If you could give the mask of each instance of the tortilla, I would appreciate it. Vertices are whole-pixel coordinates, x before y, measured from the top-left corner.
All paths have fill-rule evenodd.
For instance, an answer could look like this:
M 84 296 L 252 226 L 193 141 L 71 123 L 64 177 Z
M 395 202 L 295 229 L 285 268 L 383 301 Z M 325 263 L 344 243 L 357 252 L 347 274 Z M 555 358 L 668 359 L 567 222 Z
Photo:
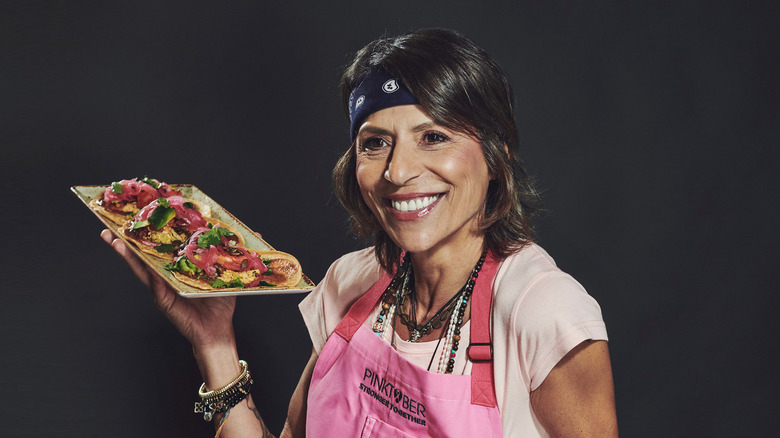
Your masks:
M 103 216 L 107 218 L 118 225 L 122 225 L 129 219 L 133 218 L 133 212 L 122 213 L 114 211 L 108 210 L 106 208 L 99 204 L 99 202 L 102 196 L 102 192 L 99 196 L 91 200 L 88 206 Z
M 89 206 L 92 209 L 113 222 L 118 225 L 124 225 L 128 220 L 132 220 L 134 214 L 138 212 L 139 209 L 134 207 L 133 211 L 125 212 L 119 212 L 107 209 L 100 204 L 102 193 L 90 201 Z M 205 217 L 209 216 L 211 213 L 211 208 L 202 202 L 187 198 L 186 199 L 194 205 L 199 212 Z M 135 205 L 134 202 L 127 205 Z
M 271 275 L 260 274 L 260 279 L 275 286 L 259 286 L 271 289 L 281 289 L 294 287 L 298 285 L 302 278 L 302 269 L 300 264 L 295 257 L 287 253 L 276 251 L 256 251 L 260 257 L 264 260 L 270 259 L 268 266 L 272 273 Z M 210 283 L 216 279 L 197 279 L 186 275 L 177 271 L 172 271 L 173 276 L 178 280 L 183 283 L 196 288 L 204 290 L 212 290 L 241 289 L 228 287 L 222 288 L 213 288 Z
M 127 233 L 128 228 L 133 221 L 132 218 L 125 221 L 119 231 L 130 241 L 136 245 L 140 251 L 168 261 L 172 261 L 177 251 L 169 252 L 160 252 L 154 249 L 156 246 L 149 245 Z M 245 246 L 245 240 L 241 233 L 234 228 L 229 226 L 223 222 L 214 218 L 204 217 L 206 221 L 214 226 L 218 226 L 227 229 L 234 233 L 238 240 L 236 245 L 241 246 Z M 190 235 L 187 235 L 183 242 L 185 242 L 189 239 Z

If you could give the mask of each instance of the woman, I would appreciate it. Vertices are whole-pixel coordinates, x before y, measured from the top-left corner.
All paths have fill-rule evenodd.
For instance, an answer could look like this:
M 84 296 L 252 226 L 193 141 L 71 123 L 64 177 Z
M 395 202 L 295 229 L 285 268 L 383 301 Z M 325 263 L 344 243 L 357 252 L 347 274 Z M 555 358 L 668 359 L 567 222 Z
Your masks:
M 510 85 L 501 70 L 486 53 L 465 37 L 448 30 L 423 30 L 370 43 L 359 52 L 342 77 L 342 95 L 350 120 L 351 145 L 334 169 L 334 184 L 339 198 L 352 215 L 354 232 L 372 241 L 375 247 L 349 254 L 334 263 L 318 287 L 299 305 L 313 342 L 313 352 L 291 400 L 283 436 L 617 436 L 612 378 L 604 326 L 598 306 L 571 277 L 560 271 L 541 248 L 532 243 L 530 221 L 537 204 L 536 195 L 515 154 L 517 142 Z M 205 383 L 201 390 L 217 400 L 231 393 L 229 421 L 214 407 L 222 436 L 270 436 L 250 399 L 234 389 L 250 380 L 237 356 L 231 320 L 235 299 L 182 300 L 106 231 L 103 235 L 153 292 L 158 306 L 190 342 Z

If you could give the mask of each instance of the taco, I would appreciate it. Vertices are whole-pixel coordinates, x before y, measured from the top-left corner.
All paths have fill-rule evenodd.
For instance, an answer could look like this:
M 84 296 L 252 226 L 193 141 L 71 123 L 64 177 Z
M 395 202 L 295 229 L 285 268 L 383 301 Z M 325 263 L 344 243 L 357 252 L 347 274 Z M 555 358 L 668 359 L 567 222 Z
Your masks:
M 252 287 L 287 288 L 295 286 L 302 280 L 302 270 L 300 264 L 291 254 L 275 251 L 257 251 L 233 243 L 231 230 L 218 226 L 211 228 L 202 228 L 193 233 L 189 240 L 179 251 L 173 262 L 165 266 L 180 281 L 191 286 L 204 290 L 228 288 L 247 288 Z
M 152 178 L 145 177 L 140 180 L 136 178 L 114 182 L 110 185 L 99 195 L 90 202 L 90 207 L 116 224 L 121 225 L 136 214 L 144 207 L 153 201 L 161 197 L 166 198 L 173 196 L 182 196 L 182 192 L 173 188 L 168 184 Z M 204 204 L 195 201 L 191 201 L 200 211 L 202 215 L 209 216 L 210 208 Z
M 216 225 L 229 229 L 226 225 L 214 219 L 204 217 L 191 201 L 180 196 L 171 196 L 167 198 L 160 197 L 145 206 L 130 220 L 126 221 L 120 231 L 143 252 L 165 259 L 171 260 L 184 242 L 197 230 L 203 228 L 209 228 Z M 242 236 L 231 229 L 232 234 L 230 238 L 235 244 L 243 243 Z

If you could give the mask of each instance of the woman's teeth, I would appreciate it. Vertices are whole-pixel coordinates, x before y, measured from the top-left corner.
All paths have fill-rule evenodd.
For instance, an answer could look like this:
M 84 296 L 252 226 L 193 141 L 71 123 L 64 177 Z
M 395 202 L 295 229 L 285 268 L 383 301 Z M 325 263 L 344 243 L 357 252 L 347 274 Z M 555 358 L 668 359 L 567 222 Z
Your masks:
M 404 212 L 419 210 L 426 207 L 430 205 L 438 199 L 439 195 L 429 196 L 413 199 L 406 201 L 391 201 L 391 207 L 399 211 Z

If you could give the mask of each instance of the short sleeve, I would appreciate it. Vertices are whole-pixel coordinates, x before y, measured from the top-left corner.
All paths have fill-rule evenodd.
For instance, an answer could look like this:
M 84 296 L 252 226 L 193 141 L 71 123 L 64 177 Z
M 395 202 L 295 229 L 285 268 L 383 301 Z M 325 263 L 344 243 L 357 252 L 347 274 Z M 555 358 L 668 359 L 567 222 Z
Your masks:
M 353 303 L 374 284 L 381 275 L 382 271 L 371 247 L 345 255 L 337 260 L 331 265 L 323 279 L 308 296 L 301 301 L 299 308 L 311 338 L 314 350 L 319 354 L 327 339 L 343 318 Z
M 562 272 L 553 272 L 540 276 L 532 282 L 515 308 L 513 323 L 519 344 L 519 350 L 524 357 L 519 358 L 526 364 L 531 391 L 538 388 L 549 373 L 566 354 L 585 340 L 607 340 L 606 327 L 603 320 L 600 307 L 594 298 L 589 295 L 579 283 L 570 276 Z

